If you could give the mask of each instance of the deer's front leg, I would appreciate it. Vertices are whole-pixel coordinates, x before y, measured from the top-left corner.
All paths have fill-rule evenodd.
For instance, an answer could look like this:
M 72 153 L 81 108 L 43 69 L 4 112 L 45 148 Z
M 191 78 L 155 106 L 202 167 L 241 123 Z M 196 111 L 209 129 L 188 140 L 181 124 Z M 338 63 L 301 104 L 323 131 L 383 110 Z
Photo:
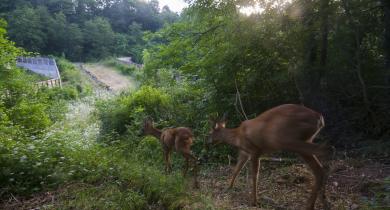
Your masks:
M 229 185 L 228 189 L 231 189 L 233 186 L 236 178 L 239 173 L 242 169 L 244 165 L 245 165 L 249 158 L 249 154 L 241 150 L 239 152 L 238 161 L 234 169 L 232 178 Z
M 252 189 L 252 197 L 251 204 L 252 206 L 256 206 L 257 204 L 257 188 L 258 172 L 260 163 L 259 162 L 259 157 L 257 156 L 253 156 L 251 157 L 252 167 L 252 180 L 253 184 Z

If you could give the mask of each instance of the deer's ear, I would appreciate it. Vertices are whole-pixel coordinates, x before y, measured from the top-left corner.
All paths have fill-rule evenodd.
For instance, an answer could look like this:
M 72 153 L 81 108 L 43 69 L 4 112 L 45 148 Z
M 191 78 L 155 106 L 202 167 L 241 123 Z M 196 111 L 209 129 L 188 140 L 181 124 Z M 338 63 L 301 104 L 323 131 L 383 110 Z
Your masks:
M 221 119 L 221 122 L 225 122 L 226 123 L 228 115 L 228 114 L 226 111 Z
M 208 121 L 209 121 L 209 123 L 210 127 L 215 128 L 216 122 L 216 120 L 214 118 L 210 117 Z
M 215 122 L 214 130 L 219 130 L 217 129 L 225 128 L 226 123 L 224 122 L 217 122 L 216 124 Z
M 152 125 L 153 124 L 151 119 L 152 118 L 148 117 L 144 120 L 144 125 L 147 126 L 148 125 Z

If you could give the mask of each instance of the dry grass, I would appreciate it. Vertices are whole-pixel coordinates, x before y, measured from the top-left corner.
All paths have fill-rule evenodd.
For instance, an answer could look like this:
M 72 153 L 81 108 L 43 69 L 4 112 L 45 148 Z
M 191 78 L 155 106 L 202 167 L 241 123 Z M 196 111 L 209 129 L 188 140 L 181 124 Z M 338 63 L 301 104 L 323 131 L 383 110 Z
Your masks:
M 127 90 L 129 89 L 134 90 L 136 87 L 135 81 L 133 80 L 129 77 L 124 76 L 114 69 L 103 65 L 95 64 L 88 64 L 84 65 L 85 70 L 95 77 L 101 82 L 107 86 L 112 90 L 118 92 L 118 91 Z
M 250 177 L 250 173 L 247 167 L 242 170 L 240 175 L 237 179 L 234 188 L 228 191 L 226 190 L 228 181 L 232 172 L 232 167 L 226 166 L 214 168 L 213 170 L 203 171 L 201 175 L 201 191 L 194 191 L 195 194 L 206 194 L 212 197 L 215 207 L 221 209 L 303 209 L 308 198 L 313 181 L 313 177 L 311 173 L 304 164 L 294 164 L 283 167 L 283 163 L 266 162 L 261 165 L 258 185 L 259 207 L 252 207 L 248 206 L 250 194 L 251 181 Z M 368 187 L 374 183 L 382 183 L 386 177 L 390 177 L 390 166 L 368 161 L 356 167 L 351 161 L 344 161 L 338 160 L 331 163 L 333 171 L 329 178 L 326 190 L 327 197 L 333 209 L 364 209 L 369 208 L 362 201 L 362 196 L 369 198 L 375 197 L 374 192 L 369 193 Z M 317 201 L 316 209 L 322 209 L 320 202 Z

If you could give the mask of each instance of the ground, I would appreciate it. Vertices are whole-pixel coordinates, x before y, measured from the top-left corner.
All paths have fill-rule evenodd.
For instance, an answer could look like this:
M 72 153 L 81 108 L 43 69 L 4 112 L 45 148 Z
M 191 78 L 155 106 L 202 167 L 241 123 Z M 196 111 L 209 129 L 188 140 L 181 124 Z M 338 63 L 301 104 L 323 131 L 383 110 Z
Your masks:
M 259 198 L 259 207 L 252 207 L 248 206 L 250 181 L 250 176 L 248 170 L 244 168 L 236 181 L 235 187 L 230 190 L 226 190 L 227 184 L 231 174 L 232 167 L 220 165 L 209 169 L 203 168 L 200 177 L 200 189 L 192 189 L 192 194 L 201 194 L 210 196 L 214 205 L 218 209 L 224 209 L 228 210 L 239 209 L 247 210 L 258 209 L 302 209 L 308 197 L 313 180 L 311 174 L 303 163 L 296 162 L 287 164 L 283 162 L 271 162 L 263 161 L 260 173 L 258 186 Z M 347 160 L 336 160 L 331 162 L 334 168 L 334 172 L 330 175 L 326 189 L 327 196 L 333 209 L 373 209 L 366 204 L 375 198 L 375 189 L 386 187 L 388 192 L 389 185 L 384 185 L 386 177 L 390 176 L 390 165 L 382 164 L 368 160 L 363 162 L 352 159 Z M 43 206 L 50 206 L 61 198 L 63 192 L 73 188 L 81 188 L 80 184 L 70 184 L 57 190 L 38 194 L 30 198 L 14 198 L 0 205 L 1 209 L 42 209 Z M 386 197 L 382 198 L 385 203 L 375 209 L 388 209 L 389 199 L 388 193 Z M 315 209 L 321 209 L 320 203 Z M 196 204 L 190 208 L 193 209 Z
M 132 78 L 124 76 L 114 69 L 103 65 L 95 64 L 84 64 L 83 66 L 82 64 L 83 70 L 84 70 L 99 82 L 115 92 L 118 92 L 122 90 L 130 90 L 128 89 L 134 90 L 136 86 L 136 83 Z
M 215 206 L 220 209 L 301 209 L 304 207 L 309 195 L 313 181 L 311 173 L 303 163 L 295 162 L 297 163 L 290 163 L 262 161 L 259 177 L 258 187 L 259 207 L 252 207 L 248 206 L 250 193 L 251 182 L 249 170 L 245 167 L 236 181 L 234 188 L 230 190 L 226 189 L 231 175 L 233 166 L 229 167 L 223 166 L 217 167 L 212 170 L 203 171 L 200 180 L 202 189 L 193 193 L 207 194 L 211 196 Z M 346 160 L 335 160 L 330 163 L 334 171 L 330 174 L 326 190 L 328 199 L 331 203 L 332 209 L 372 209 L 366 204 L 378 198 L 375 196 L 382 196 L 382 199 L 385 203 L 377 205 L 384 207 L 378 209 L 385 209 L 390 207 L 389 187 L 390 165 L 383 164 L 373 161 L 368 160 L 363 162 L 353 159 Z M 388 195 L 382 195 L 375 191 L 386 191 Z M 322 209 L 321 205 L 317 205 L 316 209 Z M 387 176 L 387 185 L 384 184 Z

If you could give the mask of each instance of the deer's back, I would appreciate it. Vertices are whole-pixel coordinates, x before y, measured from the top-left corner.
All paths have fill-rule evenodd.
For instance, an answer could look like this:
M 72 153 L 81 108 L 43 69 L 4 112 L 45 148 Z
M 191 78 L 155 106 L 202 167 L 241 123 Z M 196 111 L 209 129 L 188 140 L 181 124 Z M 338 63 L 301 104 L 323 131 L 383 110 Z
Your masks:
M 320 130 L 320 122 L 322 119 L 322 115 L 310 109 L 300 105 L 290 104 L 284 104 L 286 105 L 281 105 L 266 111 L 257 117 L 243 122 L 240 127 L 242 135 L 244 139 L 259 147 L 272 149 L 277 148 L 279 144 L 285 144 L 291 141 L 308 141 L 319 128 Z
M 192 144 L 193 136 L 191 129 L 184 127 L 178 127 L 176 128 L 170 128 L 166 129 L 163 131 L 161 136 L 163 144 L 171 148 L 175 147 L 178 148 L 188 145 L 190 146 Z

